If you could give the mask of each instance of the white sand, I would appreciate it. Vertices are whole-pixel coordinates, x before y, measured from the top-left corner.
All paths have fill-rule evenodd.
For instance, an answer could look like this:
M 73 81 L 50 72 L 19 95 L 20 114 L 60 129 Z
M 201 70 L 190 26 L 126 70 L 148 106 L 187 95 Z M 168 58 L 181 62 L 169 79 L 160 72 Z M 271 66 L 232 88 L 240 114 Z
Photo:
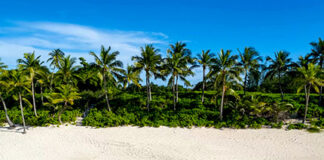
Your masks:
M 294 130 L 290 131 L 286 131 L 282 129 L 244 129 L 238 130 L 230 129 L 196 128 L 190 129 L 159 127 L 161 128 L 149 128 L 127 127 L 105 128 L 96 129 L 77 126 L 62 126 L 60 127 L 45 127 L 29 128 L 27 134 L 17 133 L 17 130 L 9 130 L 5 128 L 0 128 L 0 160 L 7 160 L 88 160 L 106 159 L 117 160 L 127 160 L 160 159 L 164 160 L 183 159 L 207 160 L 212 159 L 263 160 L 275 160 L 279 159 L 286 160 L 315 160 L 324 159 L 324 132 L 312 134 L 305 131 Z

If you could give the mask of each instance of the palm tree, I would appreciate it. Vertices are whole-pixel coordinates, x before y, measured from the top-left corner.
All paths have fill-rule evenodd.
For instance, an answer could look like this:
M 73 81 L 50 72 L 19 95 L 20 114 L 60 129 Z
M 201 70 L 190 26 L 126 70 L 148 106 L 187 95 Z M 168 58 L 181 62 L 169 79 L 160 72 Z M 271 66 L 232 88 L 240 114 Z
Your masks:
M 257 72 L 261 65 L 260 66 L 259 61 L 262 61 L 262 58 L 260 57 L 258 52 L 252 47 L 247 47 L 243 50 L 245 51 L 242 53 L 238 50 L 240 57 L 241 61 L 237 64 L 241 67 L 242 67 L 244 74 L 244 96 L 246 92 L 246 91 L 248 75 L 250 75 L 250 72 Z
M 6 119 L 8 123 L 11 128 L 16 126 L 14 124 L 14 122 L 13 124 L 9 117 L 7 111 L 7 107 L 3 97 L 3 94 L 7 92 L 7 90 L 9 87 L 7 82 L 7 78 L 9 75 L 8 76 L 8 71 L 4 70 L 4 69 L 8 67 L 3 63 L 0 60 L 0 74 L 1 72 L 0 77 L 0 99 L 2 102 L 4 108 L 5 114 Z
M 275 59 L 270 58 L 269 56 L 265 59 L 271 63 L 268 67 L 266 67 L 267 72 L 265 78 L 269 78 L 267 77 L 273 78 L 274 76 L 278 76 L 279 83 L 278 84 L 280 89 L 282 102 L 284 98 L 284 94 L 282 89 L 281 78 L 288 70 L 289 68 L 293 66 L 293 64 L 291 64 L 291 58 L 288 58 L 289 54 L 288 52 L 280 51 L 275 53 Z
M 229 50 L 224 51 L 222 48 L 219 54 L 218 52 L 218 57 L 215 59 L 213 59 L 213 63 L 211 67 L 211 71 L 210 71 L 209 75 L 217 75 L 217 79 L 222 83 L 222 96 L 220 110 L 220 120 L 224 119 L 223 118 L 223 114 L 224 100 L 226 90 L 228 89 L 230 84 L 226 82 L 241 80 L 240 75 L 241 70 L 236 64 L 236 59 L 239 58 L 235 55 L 231 56 L 231 51 Z
M 324 42 L 320 37 L 319 40 L 316 44 L 316 42 L 312 42 L 310 43 L 313 48 L 311 53 L 310 54 L 311 58 L 312 56 L 313 63 L 319 62 L 318 63 L 318 64 L 321 70 L 322 68 L 323 70 L 324 60 Z M 321 107 L 322 103 L 322 96 L 323 88 L 321 85 L 320 90 L 319 95 L 320 93 L 319 100 L 319 104 Z
M 42 105 L 44 105 L 44 91 L 45 91 L 47 90 L 45 89 L 49 87 L 51 91 L 52 74 L 51 76 L 50 72 L 47 67 L 42 67 L 38 72 L 37 77 L 36 86 L 38 85 L 40 89 L 40 93 Z
M 109 84 L 113 83 L 115 80 L 115 78 L 121 78 L 121 74 L 123 71 L 122 66 L 123 68 L 123 63 L 120 61 L 116 59 L 119 54 L 118 50 L 111 53 L 111 49 L 110 45 L 106 50 L 103 45 L 101 48 L 100 54 L 98 57 L 94 52 L 90 52 L 90 56 L 91 54 L 95 59 L 96 64 L 99 69 L 100 67 L 100 72 L 102 76 L 103 80 L 103 85 L 108 111 L 111 111 L 111 109 L 109 101 L 107 85 L 107 79 L 111 80 L 110 81 Z
M 9 80 L 8 85 L 10 86 L 9 89 L 12 93 L 17 94 L 18 92 L 18 98 L 16 94 L 14 98 L 18 100 L 19 100 L 20 107 L 23 124 L 23 133 L 26 133 L 26 128 L 24 116 L 23 109 L 23 100 L 26 102 L 28 102 L 28 100 L 22 97 L 25 91 L 30 92 L 30 91 L 27 86 L 29 85 L 29 81 L 28 83 L 27 78 L 23 73 L 21 69 L 17 69 L 19 70 L 14 70 L 10 71 L 9 75 Z
M 59 112 L 58 117 L 60 124 L 62 124 L 61 116 L 63 113 L 68 107 L 68 105 L 74 105 L 74 101 L 80 99 L 81 99 L 80 95 L 78 92 L 78 90 L 71 85 L 69 84 L 67 85 L 65 84 L 58 87 L 57 88 L 58 92 L 56 93 L 50 93 L 47 97 L 52 104 L 58 104 L 62 103 L 64 104 L 62 108 L 61 108 Z
M 56 74 L 58 75 L 56 77 L 58 81 L 62 81 L 65 84 L 74 84 L 78 83 L 76 81 L 78 77 L 76 73 L 76 72 L 79 67 L 80 66 L 75 65 L 76 61 L 76 58 L 71 58 L 70 54 L 69 56 L 65 57 L 62 58 L 59 62 L 58 69 L 59 69 Z
M 18 59 L 17 62 L 19 63 L 19 67 L 20 67 L 29 74 L 29 79 L 31 83 L 31 88 L 33 104 L 34 112 L 35 116 L 37 116 L 36 102 L 35 95 L 35 76 L 40 68 L 43 62 L 40 61 L 40 56 L 35 57 L 35 52 L 31 53 L 25 53 L 24 55 L 24 59 Z
M 165 76 L 171 75 L 170 79 L 168 84 L 172 86 L 173 98 L 173 107 L 175 111 L 176 109 L 176 104 L 178 101 L 178 79 L 180 76 L 180 79 L 184 81 L 185 84 L 189 86 L 191 85 L 190 83 L 185 77 L 189 75 L 193 75 L 192 68 L 188 66 L 188 63 L 191 62 L 190 52 L 185 50 L 185 44 L 180 42 L 178 42 L 174 45 L 170 45 L 171 49 L 166 50 L 168 54 L 167 56 L 164 60 L 162 67 L 162 74 Z M 182 48 L 182 49 L 179 48 L 183 47 Z
M 138 83 L 141 81 L 142 81 L 142 80 L 139 75 L 141 73 L 138 71 L 136 71 L 134 66 L 132 66 L 128 65 L 124 73 L 123 72 L 123 77 L 124 89 L 126 89 L 126 88 L 129 84 L 129 83 L 133 82 L 136 86 L 140 88 L 142 86 Z
M 135 70 L 141 71 L 144 70 L 146 75 L 146 79 L 147 97 L 147 108 L 149 111 L 149 103 L 152 99 L 151 94 L 150 77 L 154 74 L 155 78 L 164 78 L 159 74 L 160 68 L 161 70 L 160 65 L 162 61 L 161 59 L 161 55 L 159 53 L 158 55 L 159 49 L 157 49 L 151 45 L 145 45 L 145 47 L 141 47 L 141 55 L 139 56 L 134 56 L 133 55 L 132 60 L 135 61 Z
M 190 85 L 189 81 L 186 80 L 185 77 L 190 75 L 193 76 L 194 74 L 192 71 L 192 69 L 198 67 L 198 66 L 194 64 L 194 59 L 191 58 L 191 52 L 190 50 L 186 48 L 186 43 L 178 42 L 177 42 L 173 45 L 174 44 L 170 44 L 170 49 L 167 50 L 167 53 L 172 57 L 172 61 L 171 66 L 173 65 L 174 66 L 170 68 L 170 71 L 173 71 L 172 74 L 170 81 L 175 81 L 175 85 L 173 82 L 173 86 L 175 90 L 176 98 L 176 102 L 178 102 L 178 80 L 179 78 L 185 82 L 185 85 L 191 86 Z M 189 64 L 193 65 L 189 68 L 188 68 L 187 64 Z M 181 70 L 182 68 L 182 72 Z
M 203 74 L 202 91 L 202 103 L 204 103 L 204 94 L 206 79 L 206 74 L 205 76 L 206 68 L 209 67 L 212 63 L 212 59 L 213 59 L 215 55 L 212 53 L 210 53 L 210 50 L 204 51 L 203 49 L 201 54 L 198 54 L 198 63 L 202 65 L 203 70 Z
M 323 72 L 320 67 L 321 66 L 316 66 L 312 63 L 309 63 L 307 67 L 307 68 L 304 66 L 297 69 L 301 75 L 300 81 L 302 82 L 302 86 L 299 87 L 297 91 L 298 94 L 303 88 L 305 91 L 305 97 L 306 101 L 305 110 L 304 116 L 303 123 L 305 123 L 307 114 L 309 100 L 311 87 L 312 88 L 317 92 L 321 92 L 319 91 L 319 87 L 324 86 L 324 80 L 320 78 L 319 77 L 322 72 Z
M 54 77 L 54 73 L 56 68 L 59 68 L 59 61 L 62 60 L 65 54 L 64 52 L 59 49 L 57 49 L 53 50 L 53 51 L 49 53 L 50 58 L 46 61 L 49 62 L 50 62 L 50 66 L 54 67 L 53 68 L 50 84 L 50 89 L 52 92 L 52 88 Z

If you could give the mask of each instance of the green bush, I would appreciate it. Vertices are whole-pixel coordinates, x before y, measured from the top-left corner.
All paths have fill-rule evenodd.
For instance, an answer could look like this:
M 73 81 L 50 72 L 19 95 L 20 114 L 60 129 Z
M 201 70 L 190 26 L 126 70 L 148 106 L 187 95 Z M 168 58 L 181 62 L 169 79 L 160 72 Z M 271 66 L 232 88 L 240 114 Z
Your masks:
M 57 125 L 58 124 L 59 124 L 57 113 L 53 114 L 50 113 L 50 111 L 44 110 L 38 110 L 37 112 L 38 116 L 36 117 L 34 114 L 33 110 L 29 108 L 25 108 L 24 110 L 24 114 L 26 125 L 33 126 L 47 126 L 53 124 Z M 8 115 L 12 122 L 16 124 L 22 124 L 21 111 L 17 107 L 11 108 L 13 109 L 8 110 Z M 62 114 L 62 121 L 65 122 L 74 122 L 76 119 L 76 117 L 81 115 L 81 114 L 80 110 L 73 110 L 69 111 L 70 110 L 66 111 Z M 4 111 L 0 111 L 0 123 L 2 123 L 6 122 Z
M 308 126 L 302 123 L 295 123 L 297 124 L 292 124 L 288 125 L 287 129 L 289 130 L 294 129 L 300 129 L 298 130 L 302 129 L 306 129 L 307 127 Z

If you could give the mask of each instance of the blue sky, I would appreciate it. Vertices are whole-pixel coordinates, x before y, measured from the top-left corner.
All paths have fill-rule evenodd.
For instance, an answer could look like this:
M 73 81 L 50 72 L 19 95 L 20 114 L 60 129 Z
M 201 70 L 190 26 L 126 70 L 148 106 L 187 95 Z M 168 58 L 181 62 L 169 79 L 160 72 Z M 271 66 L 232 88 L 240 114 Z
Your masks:
M 169 43 L 179 41 L 185 41 L 195 55 L 202 50 L 210 49 L 216 53 L 222 48 L 232 50 L 235 54 L 237 48 L 242 49 L 247 46 L 254 46 L 262 56 L 272 56 L 275 51 L 282 50 L 289 51 L 294 59 L 309 52 L 310 48 L 309 42 L 315 41 L 320 37 L 324 38 L 324 0 L 248 0 L 242 1 L 230 0 L 226 1 L 222 0 L 180 0 L 176 1 L 162 0 L 142 0 L 113 1 L 93 0 L 89 1 L 73 0 L 60 0 L 52 1 L 32 0 L 28 1 L 22 0 L 0 1 L 0 56 L 5 63 L 12 67 L 16 65 L 15 59 L 22 57 L 23 53 L 35 51 L 45 60 L 49 51 L 55 48 L 60 48 L 68 54 L 77 57 L 82 56 L 90 61 L 94 61 L 88 54 L 90 50 L 97 52 L 101 44 L 106 46 L 110 45 L 121 52 L 120 58 L 125 64 L 131 64 L 130 57 L 138 53 L 139 47 L 151 42 L 161 49 L 163 55 Z M 197 75 L 189 79 L 194 83 L 201 80 L 200 69 L 197 69 Z

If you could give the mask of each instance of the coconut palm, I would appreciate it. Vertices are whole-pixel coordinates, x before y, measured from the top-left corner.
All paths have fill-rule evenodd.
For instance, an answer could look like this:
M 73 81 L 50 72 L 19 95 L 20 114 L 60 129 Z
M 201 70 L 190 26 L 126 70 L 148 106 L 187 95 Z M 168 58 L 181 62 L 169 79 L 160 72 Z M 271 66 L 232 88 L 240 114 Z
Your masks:
M 102 76 L 103 81 L 103 85 L 108 111 L 111 111 L 110 103 L 109 102 L 108 89 L 107 84 L 112 84 L 113 83 L 116 81 L 116 78 L 120 79 L 122 77 L 121 74 L 123 71 L 122 66 L 123 68 L 123 63 L 120 61 L 116 59 L 119 54 L 118 50 L 113 52 L 112 53 L 110 45 L 106 50 L 103 45 L 101 48 L 100 54 L 99 56 L 94 53 L 95 52 L 90 52 L 90 56 L 91 55 L 95 58 L 95 62 L 98 68 L 100 68 L 101 78 Z M 107 83 L 107 80 L 109 80 L 109 82 Z
M 246 47 L 243 52 L 243 53 L 238 50 L 241 61 L 237 64 L 241 67 L 242 67 L 244 74 L 244 84 L 243 82 L 244 90 L 244 94 L 245 96 L 247 85 L 247 80 L 249 75 L 251 75 L 250 72 L 259 72 L 259 70 L 260 66 L 261 66 L 259 62 L 262 61 L 262 58 L 260 57 L 258 52 L 252 47 Z
M 44 90 L 45 92 L 47 88 L 50 88 L 51 91 L 51 84 L 52 76 L 49 71 L 47 67 L 42 67 L 38 72 L 36 76 L 37 76 L 36 86 L 39 86 L 40 90 L 40 93 L 42 105 L 44 105 Z
M 29 74 L 28 78 L 29 78 L 31 85 L 32 98 L 33 102 L 33 107 L 35 116 L 37 116 L 36 102 L 35 95 L 35 77 L 38 71 L 39 69 L 40 71 L 41 65 L 44 63 L 40 61 L 40 56 L 35 57 L 35 52 L 31 52 L 33 53 L 25 53 L 24 55 L 24 59 L 18 59 L 17 62 L 19 63 L 19 67 L 20 67 L 28 74 Z
M 18 98 L 17 95 L 14 95 L 14 99 L 19 100 L 19 102 L 21 113 L 23 124 L 23 133 L 26 133 L 26 128 L 24 116 L 23 107 L 23 101 L 28 103 L 28 105 L 30 105 L 28 100 L 23 97 L 25 91 L 30 92 L 29 88 L 27 87 L 29 84 L 28 80 L 27 79 L 28 77 L 24 75 L 22 70 L 20 69 L 16 70 L 11 70 L 9 74 L 9 83 L 8 81 L 9 88 L 9 92 L 11 92 L 14 94 L 18 94 Z
M 280 89 L 281 94 L 281 98 L 283 101 L 284 97 L 284 94 L 282 89 L 281 78 L 282 76 L 288 72 L 289 68 L 293 66 L 291 58 L 287 58 L 289 57 L 289 53 L 284 51 L 280 51 L 275 53 L 275 59 L 272 59 L 272 58 L 268 56 L 266 59 L 269 63 L 270 61 L 270 65 L 265 68 L 268 72 L 266 73 L 265 78 L 270 78 L 270 79 L 276 76 L 277 76 L 279 81 L 278 85 Z
M 60 60 L 59 61 L 58 70 L 56 74 L 56 78 L 58 82 L 61 82 L 65 84 L 74 84 L 74 86 L 77 82 L 78 74 L 77 76 L 76 72 L 79 67 L 79 66 L 74 64 L 76 64 L 76 58 L 71 58 L 70 54 L 69 56 L 65 57 L 64 57 Z
M 321 70 L 322 68 L 323 70 L 324 60 L 324 42 L 320 37 L 318 42 L 312 42 L 310 43 L 313 48 L 311 53 L 310 54 L 311 58 L 314 64 L 315 63 L 317 62 Z M 319 105 L 322 105 L 322 96 L 323 88 L 322 85 L 320 88 Z
M 164 60 L 162 67 L 162 74 L 165 76 L 171 75 L 169 81 L 168 85 L 172 86 L 173 98 L 173 105 L 174 111 L 176 108 L 176 104 L 178 101 L 178 78 L 180 78 L 183 82 L 184 80 L 185 85 L 189 86 L 191 85 L 189 81 L 187 79 L 186 81 L 186 76 L 191 75 L 193 75 L 192 69 L 192 65 L 190 68 L 188 65 L 189 63 L 193 63 L 191 58 L 190 56 L 190 52 L 185 50 L 185 44 L 180 42 L 178 42 L 174 45 L 170 45 L 171 49 L 166 50 L 168 54 L 167 56 Z M 178 49 L 181 48 L 182 46 L 182 49 Z
M 198 66 L 194 64 L 194 59 L 191 58 L 191 51 L 187 48 L 186 47 L 186 43 L 178 42 L 177 41 L 174 45 L 170 43 L 170 47 L 167 51 L 167 52 L 170 56 L 168 57 L 172 57 L 172 61 L 170 58 L 169 63 L 171 68 L 169 70 L 173 73 L 171 77 L 169 82 L 175 81 L 176 82 L 172 85 L 175 90 L 176 103 L 177 102 L 178 102 L 178 81 L 179 77 L 183 82 L 184 80 L 185 85 L 190 86 L 190 82 L 185 79 L 185 77 L 189 76 L 193 76 L 194 74 L 191 69 L 198 67 Z M 187 65 L 189 64 L 193 65 L 189 68 Z
M 74 101 L 80 99 L 81 99 L 80 95 L 78 92 L 78 90 L 71 85 L 69 83 L 68 85 L 64 84 L 56 88 L 58 92 L 48 94 L 47 97 L 52 104 L 59 104 L 63 103 L 63 105 L 61 109 L 59 110 L 58 117 L 60 124 L 62 124 L 61 116 L 68 107 L 70 105 L 74 105 Z
M 220 110 L 220 120 L 222 120 L 223 116 L 224 99 L 225 95 L 227 89 L 229 89 L 229 82 L 241 81 L 240 75 L 241 69 L 236 64 L 236 59 L 239 58 L 235 55 L 231 55 L 231 51 L 229 50 L 224 51 L 222 48 L 218 55 L 217 59 L 213 59 L 213 64 L 212 64 L 210 73 L 208 73 L 210 77 L 211 76 L 216 75 L 216 81 L 220 81 L 222 86 L 222 94 Z
M 151 78 L 153 74 L 155 77 L 156 78 L 162 78 L 159 72 L 160 72 L 160 66 L 162 61 L 161 59 L 161 55 L 157 53 L 159 53 L 159 49 L 157 49 L 152 45 L 145 45 L 145 47 L 141 47 L 141 55 L 139 56 L 134 56 L 133 55 L 132 60 L 135 61 L 135 70 L 141 71 L 144 70 L 146 75 L 146 79 L 147 97 L 147 108 L 149 111 L 149 102 L 152 100 L 151 91 L 150 76 Z
M 206 77 L 205 73 L 208 66 L 209 67 L 212 63 L 212 59 L 213 59 L 215 55 L 212 53 L 210 53 L 210 50 L 204 51 L 203 49 L 201 54 L 198 54 L 198 56 L 197 60 L 200 65 L 202 65 L 203 71 L 203 76 L 202 89 L 202 93 L 201 100 L 203 104 L 204 100 L 204 94 L 206 82 Z
M 309 100 L 311 88 L 312 88 L 317 92 L 319 93 L 320 92 L 319 87 L 324 86 L 324 80 L 320 78 L 319 77 L 322 72 L 323 72 L 320 67 L 321 66 L 317 66 L 312 63 L 309 63 L 307 67 L 303 66 L 303 67 L 298 68 L 299 73 L 301 74 L 301 78 L 298 80 L 302 82 L 302 85 L 298 88 L 297 93 L 299 93 L 303 88 L 305 92 L 306 105 L 305 103 L 305 111 L 304 116 L 303 123 L 305 123 L 307 114 Z
M 9 117 L 7 111 L 7 107 L 5 101 L 3 97 L 3 94 L 6 94 L 9 87 L 7 81 L 7 77 L 9 76 L 8 71 L 4 70 L 4 69 L 8 67 L 4 64 L 4 63 L 0 61 L 0 99 L 2 102 L 4 108 L 5 114 L 6 119 L 10 127 L 15 127 L 14 122 L 13 124 Z
M 132 82 L 138 87 L 142 87 L 141 86 L 139 83 L 141 80 L 142 82 L 142 80 L 139 75 L 141 73 L 138 71 L 136 71 L 134 66 L 128 65 L 124 73 L 123 74 L 123 79 L 122 77 L 123 81 L 122 79 L 124 87 L 125 90 L 127 86 Z
M 62 60 L 65 54 L 64 52 L 59 49 L 57 49 L 53 50 L 53 51 L 49 53 L 50 58 L 46 61 L 49 62 L 50 62 L 50 66 L 54 67 L 53 68 L 51 77 L 50 86 L 50 90 L 52 90 L 52 88 L 54 77 L 54 73 L 56 68 L 59 68 L 59 61 Z

